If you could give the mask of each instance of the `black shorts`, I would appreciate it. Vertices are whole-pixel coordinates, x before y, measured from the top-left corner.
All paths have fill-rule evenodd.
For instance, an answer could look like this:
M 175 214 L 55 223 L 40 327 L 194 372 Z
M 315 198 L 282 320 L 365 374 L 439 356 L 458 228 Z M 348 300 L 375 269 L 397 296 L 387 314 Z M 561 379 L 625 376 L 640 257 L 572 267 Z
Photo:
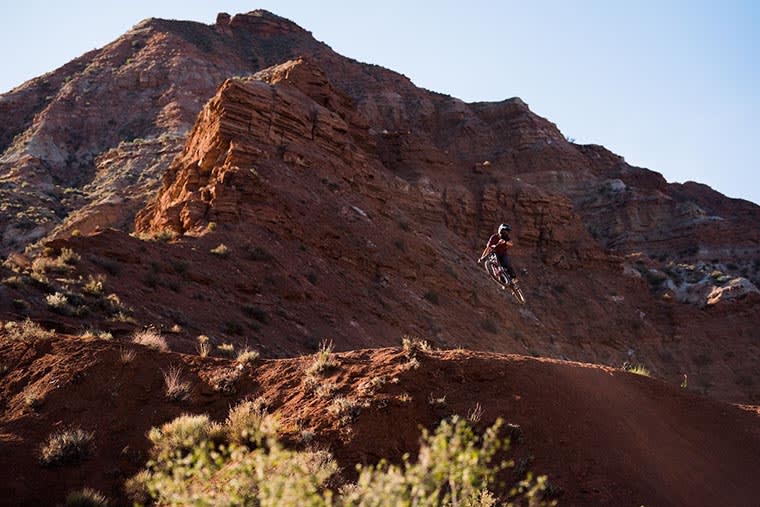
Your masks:
M 502 267 L 506 270 L 510 277 L 514 278 L 518 277 L 513 267 L 509 257 L 506 253 L 502 255 L 497 254 L 497 258 Z

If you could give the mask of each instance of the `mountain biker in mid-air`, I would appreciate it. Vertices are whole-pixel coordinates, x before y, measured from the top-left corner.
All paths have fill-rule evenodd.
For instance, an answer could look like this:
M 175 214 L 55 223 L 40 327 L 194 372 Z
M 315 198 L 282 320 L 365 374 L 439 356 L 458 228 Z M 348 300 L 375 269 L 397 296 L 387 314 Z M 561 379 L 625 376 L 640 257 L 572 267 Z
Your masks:
M 487 244 L 478 262 L 481 263 L 493 252 L 496 256 L 500 264 L 507 272 L 515 284 L 517 283 L 517 275 L 508 256 L 508 249 L 512 247 L 513 243 L 508 234 L 512 229 L 510 225 L 502 223 L 498 228 L 497 233 L 492 235 L 489 239 Z

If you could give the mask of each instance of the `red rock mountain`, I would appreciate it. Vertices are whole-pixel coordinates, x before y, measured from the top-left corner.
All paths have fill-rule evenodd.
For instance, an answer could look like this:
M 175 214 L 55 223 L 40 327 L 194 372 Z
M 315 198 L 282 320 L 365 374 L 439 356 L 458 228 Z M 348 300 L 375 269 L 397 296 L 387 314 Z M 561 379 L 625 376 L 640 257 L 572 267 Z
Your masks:
M 221 416 L 231 402 L 207 388 L 209 375 L 232 367 L 226 359 L 197 357 L 198 335 L 206 335 L 216 357 L 233 347 L 258 349 L 264 358 L 291 358 L 259 364 L 243 378 L 237 397 L 266 394 L 286 421 L 308 421 L 345 467 L 385 455 L 394 458 L 416 446 L 418 421 L 429 426 L 440 417 L 424 398 L 448 393 L 452 410 L 463 411 L 479 400 L 490 414 L 516 420 L 535 437 L 524 450 L 566 490 L 566 504 L 745 504 L 752 494 L 758 444 L 756 408 L 729 404 L 760 404 L 760 292 L 760 206 L 728 198 L 698 183 L 668 184 L 659 173 L 632 166 L 603 147 L 570 143 L 555 125 L 533 113 L 519 97 L 495 103 L 469 103 L 419 88 L 402 75 L 341 56 L 293 23 L 262 10 L 230 17 L 221 13 L 214 25 L 150 18 L 115 41 L 0 96 L 0 252 L 0 318 L 7 322 L 31 319 L 66 334 L 34 344 L 8 341 L 13 326 L 0 326 L 0 442 L 12 449 L 0 463 L 24 476 L 0 497 L 35 504 L 59 502 L 70 487 L 89 481 L 117 499 L 124 479 L 145 463 L 145 430 L 187 410 Z M 398 350 L 353 351 L 340 357 L 347 366 L 332 379 L 346 396 L 356 396 L 375 371 L 404 377 L 384 392 L 392 410 L 366 409 L 348 434 L 326 415 L 326 402 L 306 397 L 300 383 L 305 355 L 327 338 L 341 351 L 397 346 L 402 335 L 418 335 L 441 349 L 471 349 L 427 353 L 418 373 L 401 364 Z M 40 491 L 30 479 L 40 468 L 24 450 L 40 444 L 53 425 L 90 422 L 97 428 L 100 456 L 81 468 L 43 475 Z M 487 237 L 501 221 L 514 224 L 515 261 L 528 302 L 521 307 L 495 285 L 476 263 Z M 183 406 L 163 403 L 159 368 L 181 362 L 195 381 L 192 399 Z M 149 325 L 162 331 L 173 352 L 155 353 L 128 342 L 133 332 Z M 644 379 L 618 370 L 624 362 L 646 366 L 656 379 Z M 117 365 L 119 350 L 134 349 L 140 354 L 134 366 Z M 402 430 L 392 438 L 383 432 L 396 420 Z M 413 409 L 394 398 L 412 392 Z M 29 397 L 46 400 L 40 410 L 30 408 Z M 504 357 L 503 353 L 549 358 Z

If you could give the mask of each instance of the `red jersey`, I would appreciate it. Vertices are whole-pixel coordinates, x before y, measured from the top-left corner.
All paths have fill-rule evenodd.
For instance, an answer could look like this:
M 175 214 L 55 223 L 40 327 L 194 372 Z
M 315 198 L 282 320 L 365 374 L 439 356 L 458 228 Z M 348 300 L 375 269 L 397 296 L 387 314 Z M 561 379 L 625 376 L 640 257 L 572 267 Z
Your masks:
M 490 238 L 488 242 L 488 246 L 492 248 L 495 253 L 500 256 L 506 254 L 508 250 L 508 247 L 505 242 L 499 244 L 499 242 L 502 238 L 497 234 L 493 234 Z M 508 237 L 505 241 L 509 241 Z

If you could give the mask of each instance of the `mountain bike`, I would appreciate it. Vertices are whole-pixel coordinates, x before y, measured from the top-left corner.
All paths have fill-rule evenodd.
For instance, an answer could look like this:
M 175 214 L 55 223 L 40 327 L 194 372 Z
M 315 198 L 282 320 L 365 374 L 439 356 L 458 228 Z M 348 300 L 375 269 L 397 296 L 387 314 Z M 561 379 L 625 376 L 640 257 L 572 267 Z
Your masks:
M 483 264 L 486 271 L 493 280 L 500 285 L 503 290 L 509 290 L 519 304 L 524 305 L 526 301 L 522 291 L 517 281 L 511 277 L 509 275 L 505 269 L 501 266 L 495 253 L 491 253 L 486 258 Z

